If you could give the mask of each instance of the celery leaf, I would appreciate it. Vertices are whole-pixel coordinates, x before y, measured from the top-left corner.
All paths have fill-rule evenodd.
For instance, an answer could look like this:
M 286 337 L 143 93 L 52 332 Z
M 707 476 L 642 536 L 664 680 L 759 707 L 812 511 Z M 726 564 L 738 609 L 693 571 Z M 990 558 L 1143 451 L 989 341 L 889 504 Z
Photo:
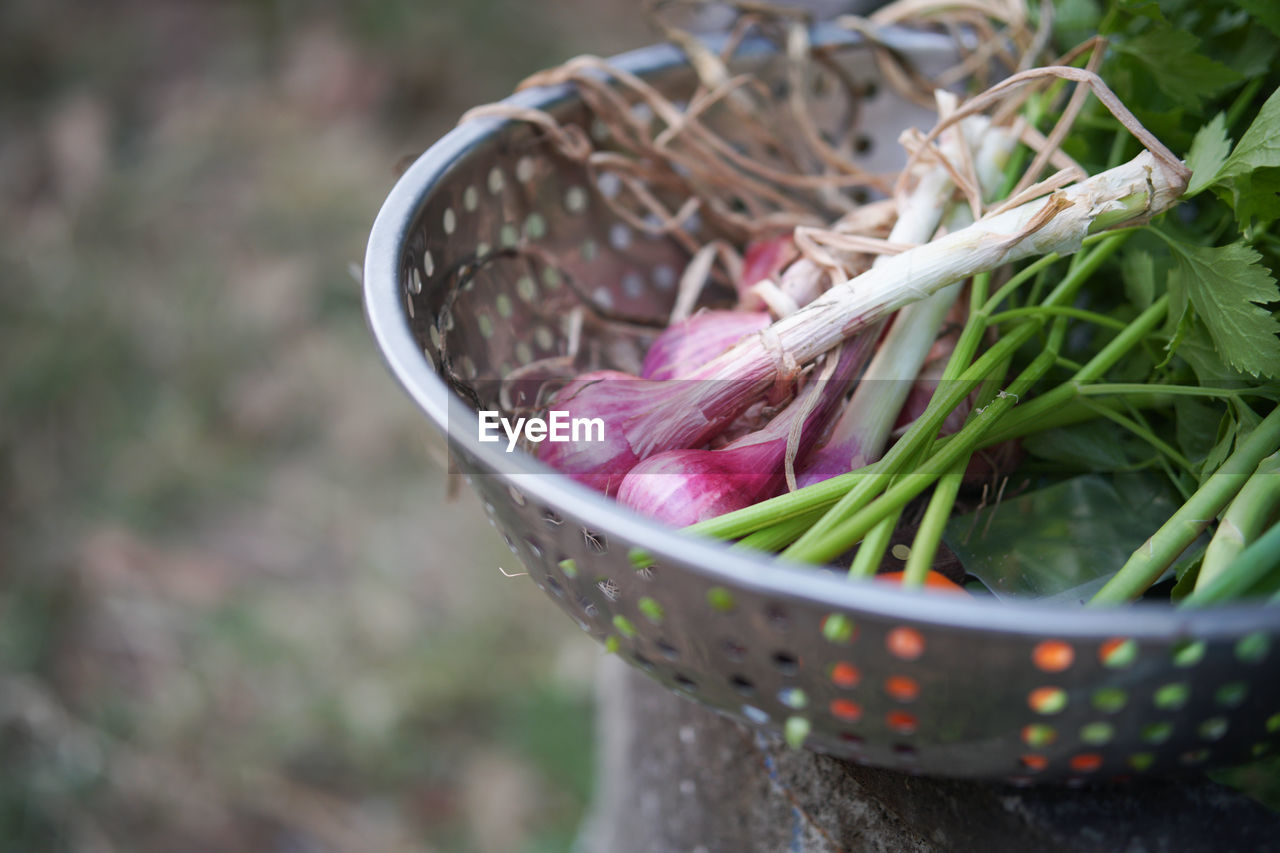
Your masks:
M 1203 321 L 1215 348 L 1223 360 L 1233 368 L 1252 375 L 1272 378 L 1280 376 L 1280 324 L 1263 304 L 1280 300 L 1280 293 L 1269 271 L 1260 263 L 1261 255 L 1241 242 L 1221 247 L 1205 247 L 1170 241 L 1176 263 L 1169 277 L 1170 290 L 1175 301 L 1189 300 L 1196 313 Z
M 1220 112 L 1212 121 L 1201 127 L 1196 134 L 1186 159 L 1186 164 L 1193 171 L 1185 196 L 1189 197 L 1198 193 L 1216 181 L 1231 151 L 1231 141 L 1226 132 L 1225 114 Z
M 1174 101 L 1192 109 L 1199 108 L 1202 99 L 1217 94 L 1240 79 L 1241 75 L 1227 66 L 1198 52 L 1199 39 L 1191 33 L 1168 26 L 1156 26 L 1114 46 L 1116 50 L 1127 55 L 1148 69 L 1156 86 Z
M 1246 174 L 1256 169 L 1267 167 L 1280 167 L 1280 87 L 1269 97 L 1226 161 L 1219 175 L 1220 178 L 1229 178 Z

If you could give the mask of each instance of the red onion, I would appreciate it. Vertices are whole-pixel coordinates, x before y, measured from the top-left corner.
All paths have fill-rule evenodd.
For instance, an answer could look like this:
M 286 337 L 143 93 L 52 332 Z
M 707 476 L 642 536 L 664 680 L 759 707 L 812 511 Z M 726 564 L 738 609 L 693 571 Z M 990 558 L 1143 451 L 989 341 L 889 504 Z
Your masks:
M 582 374 L 555 393 L 549 406 L 550 410 L 567 411 L 571 417 L 601 418 L 605 423 L 604 441 L 555 442 L 546 441 L 537 445 L 537 455 L 539 459 L 581 483 L 606 494 L 614 494 L 626 472 L 640 460 L 627 442 L 626 434 L 616 426 L 623 417 L 633 412 L 643 396 L 632 392 L 639 386 L 650 386 L 655 383 L 642 381 L 630 374 L 612 370 L 598 370 Z
M 685 377 L 731 347 L 746 335 L 757 332 L 771 324 L 771 318 L 767 312 L 729 310 L 706 310 L 670 326 L 654 340 L 647 353 L 640 374 L 644 379 L 676 379 Z
M 845 344 L 829 377 L 817 379 L 806 386 L 806 390 L 763 429 L 744 436 L 717 450 L 685 449 L 660 452 L 641 461 L 625 476 L 617 495 L 619 502 L 654 518 L 680 527 L 754 504 L 778 493 L 785 480 L 784 464 L 790 435 L 798 419 L 802 419 L 797 445 L 799 460 L 825 428 L 834 409 L 844 397 L 853 378 L 864 365 L 874 343 L 872 336 L 861 336 Z M 818 394 L 815 402 L 809 394 Z
M 754 241 L 746 246 L 743 256 L 743 268 L 737 287 L 743 307 L 755 309 L 763 306 L 757 298 L 753 305 L 749 292 L 751 287 L 764 280 L 776 280 L 782 272 L 798 255 L 791 235 L 787 234 L 773 239 Z

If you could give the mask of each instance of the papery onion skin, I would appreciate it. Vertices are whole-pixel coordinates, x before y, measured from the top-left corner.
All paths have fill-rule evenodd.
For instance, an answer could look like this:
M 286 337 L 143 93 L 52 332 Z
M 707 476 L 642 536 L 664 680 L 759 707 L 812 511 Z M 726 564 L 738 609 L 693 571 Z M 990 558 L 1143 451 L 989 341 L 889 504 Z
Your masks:
M 605 424 L 603 441 L 557 442 L 545 441 L 537 446 L 537 458 L 582 484 L 609 495 L 615 493 L 625 475 L 639 460 L 619 425 L 624 416 L 631 413 L 639 400 L 636 386 L 642 382 L 631 374 L 610 370 L 598 370 L 583 374 L 557 391 L 549 405 L 550 410 L 565 411 L 572 418 L 601 418 Z
M 854 376 L 862 369 L 874 345 L 874 335 L 852 340 L 841 348 L 835 367 L 819 389 L 810 385 L 763 429 L 744 436 L 718 450 L 688 449 L 661 452 L 640 462 L 626 476 L 617 494 L 619 502 L 653 518 L 681 527 L 754 504 L 777 494 L 785 482 L 784 461 L 787 453 L 789 437 L 798 417 L 804 419 L 798 438 L 797 463 L 826 427 L 836 406 L 842 401 Z M 805 405 L 810 392 L 820 394 L 811 407 Z
M 624 480 L 617 496 L 619 502 L 655 519 L 677 526 L 684 526 L 738 509 L 777 494 L 783 480 L 778 453 L 768 445 L 758 444 L 752 446 L 717 450 L 680 450 L 657 454 L 634 467 Z
M 734 345 L 746 335 L 755 333 L 769 326 L 772 318 L 766 311 L 705 310 L 670 326 L 656 338 L 647 351 L 640 376 L 645 379 L 675 379 L 684 378 Z

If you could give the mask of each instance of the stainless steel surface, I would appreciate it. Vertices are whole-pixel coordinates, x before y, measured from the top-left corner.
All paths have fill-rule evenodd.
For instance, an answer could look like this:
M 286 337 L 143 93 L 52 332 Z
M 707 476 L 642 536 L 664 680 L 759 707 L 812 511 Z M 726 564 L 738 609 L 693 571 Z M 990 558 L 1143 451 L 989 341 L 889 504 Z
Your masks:
M 392 190 L 371 232 L 365 266 L 365 304 L 372 331 L 392 372 L 437 427 L 447 432 L 455 461 L 482 497 L 487 512 L 537 584 L 585 630 L 671 689 L 765 731 L 808 730 L 806 746 L 856 760 L 923 773 L 1030 780 L 1096 778 L 1234 763 L 1269 752 L 1280 738 L 1276 611 L 1247 605 L 1192 613 L 1154 604 L 1107 610 L 914 595 L 876 585 L 851 585 L 829 572 L 786 567 L 669 530 L 553 473 L 530 457 L 476 440 L 474 404 L 496 407 L 498 379 L 514 367 L 565 352 L 566 316 L 579 303 L 634 317 L 661 317 L 686 256 L 674 243 L 635 232 L 616 221 L 584 171 L 556 155 L 527 124 L 481 119 L 455 129 L 421 157 Z M 883 88 L 866 107 L 872 157 L 891 157 L 901 128 L 930 121 Z M 620 56 L 618 63 L 673 93 L 689 86 L 691 77 L 674 48 L 656 47 Z M 944 63 L 950 54 L 946 40 L 899 31 L 889 41 L 923 68 Z M 510 102 L 544 107 L 591 125 L 570 90 L 525 90 Z M 848 44 L 839 56 L 856 79 L 874 79 L 871 57 L 847 36 L 820 33 Z M 832 613 L 852 619 L 852 635 L 828 640 L 822 626 Z M 767 80 L 775 70 L 766 50 L 755 45 L 744 61 Z M 636 354 L 595 339 L 586 345 L 620 363 Z M 655 558 L 655 566 L 637 571 L 629 555 L 639 545 Z

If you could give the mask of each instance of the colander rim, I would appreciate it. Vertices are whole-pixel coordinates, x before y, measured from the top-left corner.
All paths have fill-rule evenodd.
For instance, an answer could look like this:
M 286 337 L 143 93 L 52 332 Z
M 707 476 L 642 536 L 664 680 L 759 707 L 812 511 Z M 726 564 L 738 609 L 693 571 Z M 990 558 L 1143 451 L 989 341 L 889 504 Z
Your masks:
M 366 320 L 385 365 L 411 399 L 448 438 L 493 475 L 536 500 L 576 518 L 589 519 L 592 529 L 633 542 L 643 542 L 646 551 L 663 567 L 678 566 L 728 588 L 746 588 L 785 601 L 798 599 L 829 609 L 937 628 L 1102 641 L 1116 636 L 1165 642 L 1182 637 L 1234 637 L 1277 628 L 1276 612 L 1266 604 L 1237 604 L 1201 609 L 1184 609 L 1162 602 L 1141 601 L 1117 607 L 1091 608 L 1031 600 L 1009 601 L 924 594 L 880 584 L 852 583 L 830 572 L 813 570 L 690 536 L 641 515 L 562 475 L 525 453 L 507 454 L 500 443 L 480 443 L 473 427 L 475 414 L 438 374 L 412 335 L 399 278 L 401 252 L 433 190 L 469 152 L 500 132 L 511 121 L 493 117 L 473 119 L 450 130 L 416 159 L 392 187 L 376 216 L 368 239 L 363 272 L 363 301 Z M 683 54 L 672 44 L 657 44 L 616 55 L 609 62 L 641 77 L 685 65 Z M 901 52 L 947 48 L 946 36 L 889 26 L 876 34 L 879 42 Z M 570 86 L 529 87 L 503 100 L 511 106 L 550 109 L 574 97 Z M 839 27 L 820 25 L 814 29 L 813 42 L 819 45 L 857 44 L 864 37 Z M 765 40 L 747 40 L 738 56 L 764 55 L 773 49 Z

